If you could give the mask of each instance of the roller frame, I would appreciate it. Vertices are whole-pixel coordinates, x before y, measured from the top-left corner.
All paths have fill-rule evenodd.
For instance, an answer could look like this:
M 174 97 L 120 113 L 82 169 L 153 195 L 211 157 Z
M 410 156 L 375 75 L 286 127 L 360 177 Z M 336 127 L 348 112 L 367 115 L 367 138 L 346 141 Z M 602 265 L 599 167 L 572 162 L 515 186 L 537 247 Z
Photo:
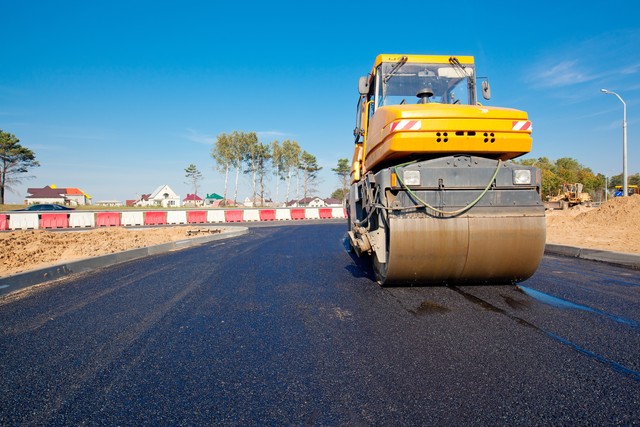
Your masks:
M 543 204 L 540 198 L 540 175 L 537 169 L 508 163 L 501 165 L 490 188 L 477 204 L 461 214 L 452 217 L 436 213 L 427 208 L 414 206 L 418 203 L 410 193 L 397 185 L 392 186 L 392 174 L 406 170 L 419 170 L 421 177 L 420 185 L 410 187 L 416 196 L 438 209 L 453 211 L 464 207 L 481 193 L 495 172 L 497 161 L 471 156 L 449 156 L 443 158 L 417 162 L 398 168 L 389 167 L 376 173 L 370 173 L 351 187 L 348 207 L 350 241 L 357 253 L 370 255 L 378 282 L 382 285 L 407 284 L 493 283 L 519 282 L 525 280 L 535 272 L 543 255 L 546 229 Z M 513 169 L 530 169 L 534 180 L 531 185 L 517 186 L 513 184 Z M 363 247 L 359 242 L 367 241 Z

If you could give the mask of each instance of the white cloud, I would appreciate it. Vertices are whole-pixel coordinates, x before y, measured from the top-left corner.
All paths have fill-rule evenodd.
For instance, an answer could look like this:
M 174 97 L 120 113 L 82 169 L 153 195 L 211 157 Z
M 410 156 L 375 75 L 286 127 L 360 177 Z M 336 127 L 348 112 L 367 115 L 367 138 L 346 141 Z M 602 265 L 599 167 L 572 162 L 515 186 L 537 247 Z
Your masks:
M 187 140 L 198 143 L 206 145 L 213 145 L 216 141 L 216 137 L 212 136 L 205 135 L 193 129 L 186 129 L 187 134 L 183 135 Z
M 594 81 L 605 83 L 612 80 L 616 81 L 623 76 L 629 76 L 640 72 L 640 64 L 630 53 L 637 50 L 637 44 L 640 39 L 640 30 L 622 30 L 600 34 L 581 41 L 557 46 L 557 48 L 541 52 L 533 61 L 524 79 L 537 88 L 562 88 Z
M 556 65 L 544 67 L 544 70 L 540 70 L 529 78 L 537 87 L 563 87 L 585 82 L 595 79 L 597 75 L 591 74 L 580 65 L 577 60 L 567 61 L 566 60 L 556 64 Z

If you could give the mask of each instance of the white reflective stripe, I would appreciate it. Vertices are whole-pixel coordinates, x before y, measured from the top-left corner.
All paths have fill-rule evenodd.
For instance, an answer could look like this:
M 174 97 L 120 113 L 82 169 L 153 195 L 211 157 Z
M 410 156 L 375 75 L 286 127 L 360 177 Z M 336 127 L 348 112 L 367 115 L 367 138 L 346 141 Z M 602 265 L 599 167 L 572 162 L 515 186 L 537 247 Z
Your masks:
M 513 125 L 512 130 L 517 130 L 515 131 L 524 130 L 532 130 L 531 122 L 527 121 L 516 121 L 518 122 L 513 122 Z
M 412 120 L 404 119 L 399 121 L 392 124 L 391 128 L 391 132 L 402 130 L 421 130 L 421 120 Z

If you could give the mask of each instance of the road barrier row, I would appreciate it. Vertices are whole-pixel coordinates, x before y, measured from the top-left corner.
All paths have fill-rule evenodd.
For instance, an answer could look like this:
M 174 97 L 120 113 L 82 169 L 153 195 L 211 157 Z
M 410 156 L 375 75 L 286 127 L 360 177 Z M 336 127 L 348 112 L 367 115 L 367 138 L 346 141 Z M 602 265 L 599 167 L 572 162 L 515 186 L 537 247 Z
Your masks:
M 58 213 L 11 212 L 0 215 L 0 231 L 11 230 L 44 229 L 85 228 L 123 226 L 198 224 L 252 222 L 277 221 L 290 221 L 310 219 L 333 219 L 346 218 L 346 210 L 342 208 L 277 208 L 273 209 L 187 210 L 165 211 L 81 212 Z

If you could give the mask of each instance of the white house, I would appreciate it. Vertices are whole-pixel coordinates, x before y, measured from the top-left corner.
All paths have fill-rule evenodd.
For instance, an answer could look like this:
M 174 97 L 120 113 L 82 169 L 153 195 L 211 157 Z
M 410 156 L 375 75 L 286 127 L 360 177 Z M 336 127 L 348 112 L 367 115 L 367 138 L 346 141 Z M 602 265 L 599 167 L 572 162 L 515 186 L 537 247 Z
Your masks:
M 80 189 L 71 187 L 59 188 L 54 185 L 50 185 L 43 188 L 28 188 L 27 191 L 29 194 L 26 198 L 26 204 L 45 204 L 54 203 L 75 206 L 91 204 L 91 197 Z
M 321 207 L 325 207 L 326 203 L 318 197 L 309 197 L 298 200 L 290 201 L 288 205 L 290 207 L 315 207 L 313 208 Z
M 330 198 L 324 199 L 317 197 L 308 197 L 303 199 L 290 201 L 287 205 L 289 207 L 309 207 L 313 208 L 330 207 L 342 207 L 343 205 L 340 200 Z
M 340 199 L 326 198 L 328 199 L 324 199 L 325 205 L 328 207 L 343 207 L 343 201 L 339 200 Z
M 181 200 L 180 196 L 175 193 L 169 186 L 165 184 L 160 186 L 153 192 L 149 195 L 143 195 L 136 203 L 136 205 L 141 206 L 152 206 L 173 207 L 177 207 L 181 206 Z
M 112 207 L 116 207 L 123 206 L 123 202 L 116 200 L 102 200 L 100 201 L 95 201 L 95 205 L 98 206 Z
M 259 196 L 257 196 L 253 199 L 246 197 L 243 203 L 244 207 L 265 207 L 272 206 L 273 202 L 269 199 L 264 198 L 264 199 Z

